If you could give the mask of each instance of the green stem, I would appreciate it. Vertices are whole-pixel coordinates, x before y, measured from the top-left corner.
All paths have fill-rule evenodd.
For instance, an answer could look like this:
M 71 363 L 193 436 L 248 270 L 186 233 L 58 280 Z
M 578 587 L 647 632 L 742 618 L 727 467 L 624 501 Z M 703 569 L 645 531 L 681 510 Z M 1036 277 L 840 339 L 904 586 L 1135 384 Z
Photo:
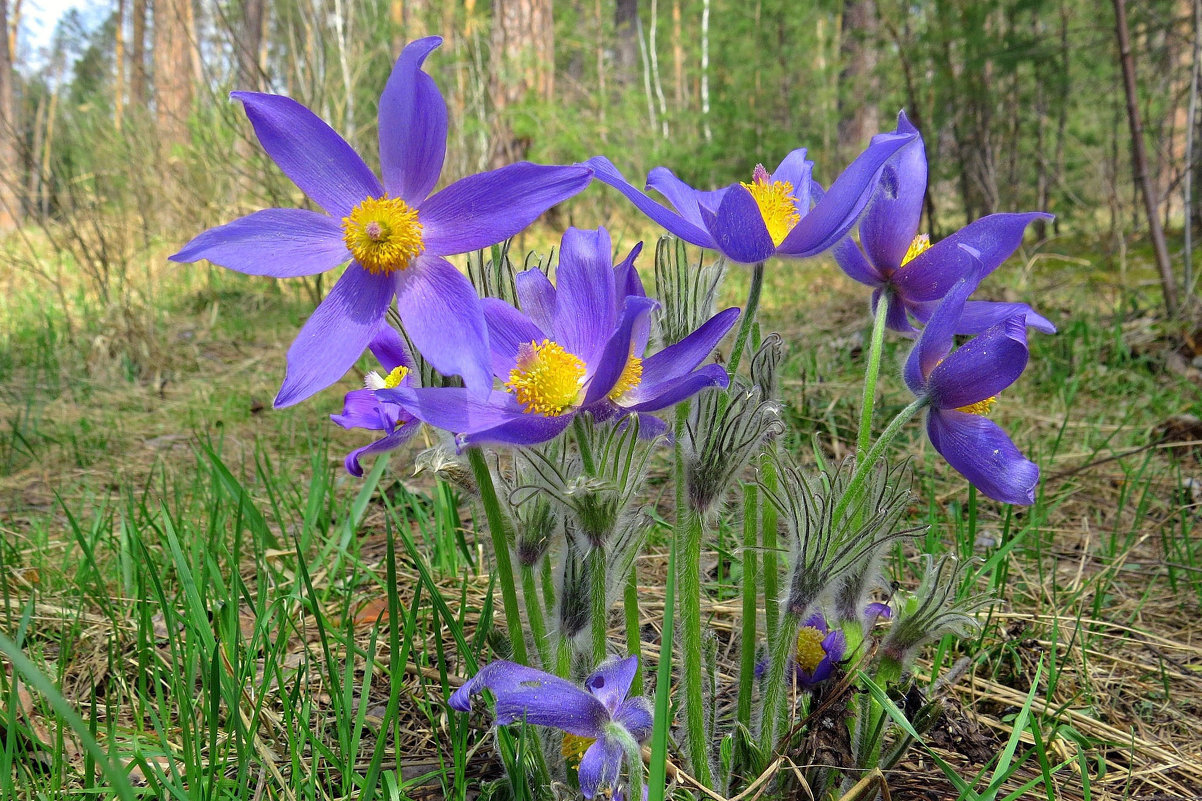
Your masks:
M 750 286 L 739 329 L 732 350 L 728 368 L 728 377 L 733 380 L 737 372 L 745 346 L 756 317 L 760 299 L 763 282 L 764 268 L 764 262 L 758 262 L 753 267 Z
M 757 565 L 757 534 L 759 497 L 756 485 L 747 483 L 744 488 L 741 590 L 742 594 L 741 658 L 737 710 L 737 721 L 750 731 L 757 628 L 758 601 Z
M 902 410 L 889 424 L 862 460 L 856 465 L 856 469 L 830 519 L 840 521 L 849 504 L 858 494 L 872 467 L 906 422 L 929 403 L 929 398 L 924 396 L 916 399 Z
M 623 597 L 626 629 L 627 647 L 628 654 L 638 657 L 637 669 L 630 692 L 631 695 L 642 695 L 644 686 L 644 671 L 641 645 L 640 614 L 638 598 L 637 567 L 636 562 L 632 561 L 625 585 Z
M 479 448 L 468 448 L 469 462 L 479 489 L 494 549 L 499 583 L 502 589 L 504 612 L 515 661 L 528 666 L 529 660 L 515 584 L 509 546 L 508 529 L 484 454 Z
M 778 514 L 775 506 L 766 497 L 761 506 L 761 522 L 760 531 L 762 550 L 762 566 L 766 636 L 768 643 L 772 642 L 777 628 L 779 617 L 778 560 L 777 526 Z M 761 460 L 761 482 L 766 492 L 776 492 L 778 479 L 773 454 L 769 452 L 764 454 Z M 775 449 L 775 442 L 767 447 Z
M 870 343 L 857 442 L 856 458 L 861 458 L 867 453 L 871 436 L 871 426 L 881 359 L 885 324 L 892 293 L 884 291 L 878 303 Z
M 593 547 L 586 558 L 590 581 L 589 595 L 590 609 L 590 627 L 592 643 L 592 667 L 599 665 L 607 657 L 607 636 L 608 608 L 606 587 L 607 577 L 606 555 L 602 548 Z
M 551 666 L 551 657 L 550 642 L 548 638 L 542 602 L 537 586 L 534 566 L 522 563 L 519 568 L 521 579 L 523 596 L 530 625 L 531 634 L 540 660 L 541 666 L 545 669 Z
M 577 444 L 581 457 L 585 474 L 591 477 L 596 475 L 596 467 L 589 442 L 587 430 L 584 421 L 580 415 L 576 415 L 573 419 L 573 428 Z
M 800 617 L 786 613 L 780 622 L 775 638 L 770 644 L 770 649 L 767 678 L 764 690 L 760 747 L 766 753 L 776 753 L 777 741 L 783 728 L 786 709 L 785 704 L 788 690 L 787 669 L 796 647 L 796 641 L 801 623 Z

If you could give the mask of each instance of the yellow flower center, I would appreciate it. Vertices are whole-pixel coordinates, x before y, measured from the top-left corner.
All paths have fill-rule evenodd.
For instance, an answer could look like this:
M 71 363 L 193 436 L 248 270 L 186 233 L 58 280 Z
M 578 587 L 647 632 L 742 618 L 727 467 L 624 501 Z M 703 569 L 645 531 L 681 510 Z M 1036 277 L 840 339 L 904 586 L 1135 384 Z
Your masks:
M 609 399 L 616 401 L 627 392 L 638 386 L 641 380 L 643 370 L 641 358 L 632 353 L 614 387 L 608 395 Z
M 425 249 L 422 234 L 423 227 L 419 221 L 417 212 L 401 199 L 385 197 L 379 198 L 367 198 L 360 203 L 342 220 L 345 245 L 354 257 L 365 269 L 374 274 L 387 274 L 407 268 Z
M 384 380 L 384 389 L 393 389 L 400 385 L 409 372 L 409 368 L 404 366 L 398 366 L 392 370 Z
M 929 236 L 926 234 L 920 234 L 915 236 L 910 244 L 906 253 L 902 259 L 900 266 L 904 266 L 909 262 L 931 247 Z
M 797 665 L 808 673 L 812 675 L 822 660 L 827 655 L 821 644 L 827 635 L 816 627 L 806 626 L 801 629 L 798 635 L 796 658 Z
M 758 206 L 774 245 L 779 246 L 791 230 L 800 221 L 801 216 L 796 207 L 792 196 L 794 188 L 789 181 L 773 181 L 763 165 L 757 165 L 751 183 L 741 183 L 748 190 Z
M 955 409 L 962 412 L 984 416 L 988 415 L 998 400 L 997 395 L 984 400 Z
M 521 347 L 515 368 L 511 372 L 505 385 L 525 407 L 527 412 L 551 416 L 558 415 L 577 401 L 585 374 L 585 363 L 553 341 L 545 339 L 540 343 L 531 342 Z
M 573 768 L 578 768 L 584 753 L 595 742 L 594 738 L 585 737 L 565 732 L 561 747 L 561 752 L 567 764 Z

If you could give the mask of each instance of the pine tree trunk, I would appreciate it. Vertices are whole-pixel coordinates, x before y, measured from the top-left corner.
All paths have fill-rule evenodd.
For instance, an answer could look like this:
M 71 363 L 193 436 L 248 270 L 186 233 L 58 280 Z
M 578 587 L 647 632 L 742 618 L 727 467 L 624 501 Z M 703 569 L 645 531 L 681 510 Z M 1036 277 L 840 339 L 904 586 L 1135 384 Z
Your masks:
M 490 66 L 491 95 L 494 103 L 494 130 L 490 162 L 495 168 L 524 158 L 533 142 L 528 134 L 515 133 L 506 112 L 530 96 L 548 101 L 553 98 L 554 36 L 551 0 L 493 0 L 492 55 Z
M 19 188 L 21 183 L 17 147 L 19 136 L 16 118 L 13 87 L 14 73 L 14 54 L 10 46 L 8 0 L 0 0 L 0 51 L 0 232 L 16 228 L 23 216 Z
M 131 8 L 131 39 L 129 45 L 129 95 L 130 105 L 145 110 L 148 106 L 149 99 L 145 49 L 146 39 L 146 25 L 148 10 L 148 0 L 133 0 Z
M 185 143 L 188 139 L 188 120 L 192 107 L 194 87 L 193 82 L 193 43 L 191 0 L 154 0 L 154 46 L 153 50 L 156 127 L 161 144 L 168 146 Z
M 637 79 L 639 63 L 638 21 L 639 15 L 638 0 L 616 0 L 614 8 L 614 31 L 615 35 L 614 46 L 613 70 L 615 90 L 634 83 Z
M 840 58 L 837 137 L 841 163 L 849 161 L 880 128 L 880 116 L 875 100 L 880 94 L 880 81 L 876 74 L 878 44 L 877 40 L 878 20 L 875 0 L 843 0 L 842 27 L 839 50 Z

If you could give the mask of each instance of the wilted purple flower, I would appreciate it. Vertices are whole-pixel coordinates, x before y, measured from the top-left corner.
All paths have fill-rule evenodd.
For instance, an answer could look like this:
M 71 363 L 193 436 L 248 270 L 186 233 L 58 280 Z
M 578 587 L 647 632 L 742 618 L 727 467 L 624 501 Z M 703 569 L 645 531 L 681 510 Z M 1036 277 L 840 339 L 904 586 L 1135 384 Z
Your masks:
M 707 387 L 726 387 L 728 380 L 725 370 L 718 364 L 701 365 L 738 317 L 739 310 L 733 307 L 716 315 L 685 339 L 644 359 L 654 301 L 646 297 L 632 263 L 639 250 L 637 246 L 621 264 L 612 267 L 610 238 L 605 229 L 581 230 L 572 228 L 563 237 L 555 287 L 540 270 L 527 270 L 517 276 L 516 289 L 523 312 L 492 297 L 483 301 L 492 356 L 492 372 L 504 387 L 481 399 L 460 388 L 395 388 L 381 393 L 427 423 L 458 434 L 461 445 L 504 444 L 531 445 L 550 440 L 564 430 L 577 412 L 588 411 L 598 420 L 665 409 Z M 655 434 L 654 417 L 641 430 Z
M 343 413 L 329 416 L 333 422 L 347 429 L 363 429 L 384 432 L 384 436 L 370 444 L 351 451 L 345 459 L 345 467 L 352 475 L 363 476 L 360 458 L 371 453 L 382 453 L 398 448 L 410 440 L 420 428 L 420 422 L 398 405 L 378 397 L 376 391 L 399 386 L 412 386 L 412 364 L 400 333 L 384 324 L 368 346 L 383 368 L 384 373 L 369 372 L 365 378 L 365 387 L 345 394 Z
M 901 147 L 913 139 L 913 133 L 897 132 L 875 136 L 867 149 L 837 178 L 828 192 L 811 179 L 812 165 L 803 148 L 790 152 L 771 174 L 761 165 L 757 165 L 751 183 L 738 183 L 713 191 L 701 191 L 688 186 L 665 167 L 657 167 L 649 174 L 646 189 L 654 189 L 673 206 L 665 207 L 628 182 L 607 157 L 598 156 L 587 161 L 598 179 L 620 191 L 644 214 L 676 236 L 698 246 L 722 252 L 729 260 L 740 263 L 759 263 L 772 256 L 807 257 L 826 251 L 847 234 L 864 208 L 882 165 Z
M 463 376 L 466 385 L 480 395 L 491 387 L 485 327 L 478 298 L 469 281 L 443 256 L 485 248 L 522 230 L 547 208 L 581 191 L 591 180 L 587 168 L 518 164 L 465 178 L 432 195 L 444 162 L 448 111 L 436 84 L 420 67 L 442 38 L 430 37 L 410 43 L 402 52 L 380 98 L 378 123 L 383 180 L 382 184 L 345 141 L 313 113 L 289 97 L 236 91 L 263 147 L 281 169 L 327 214 L 301 209 L 266 209 L 204 232 L 171 258 L 184 263 L 205 259 L 244 273 L 284 278 L 317 274 L 350 260 L 349 266 L 303 327 L 287 355 L 288 369 L 275 406 L 291 406 L 335 382 L 351 367 L 371 339 L 395 296 L 402 322 L 415 346 L 439 372 Z
M 928 401 L 927 432 L 934 447 L 951 465 L 988 497 L 1004 502 L 1032 505 L 1040 468 L 1025 458 L 999 426 L 986 417 L 1000 392 L 1011 385 L 1024 370 L 1028 359 L 1025 315 L 1020 312 L 991 327 L 953 351 L 954 336 L 967 300 L 981 278 L 978 271 L 958 281 L 938 306 L 917 341 L 905 365 L 904 378 L 911 391 Z
M 447 704 L 457 711 L 470 711 L 471 696 L 487 689 L 494 695 L 496 724 L 502 726 L 521 722 L 560 729 L 569 735 L 594 740 L 583 753 L 578 769 L 580 789 L 586 798 L 594 798 L 603 787 L 615 788 L 630 746 L 644 743 L 652 733 L 653 719 L 650 701 L 644 696 L 627 697 L 637 669 L 638 657 L 631 657 L 606 662 L 585 680 L 584 688 L 540 670 L 506 661 L 496 661 L 485 666 L 471 679 L 451 695 Z
M 927 184 L 927 164 L 922 137 L 902 111 L 898 118 L 897 133 L 909 133 L 913 138 L 894 154 L 881 172 L 877 188 L 859 224 L 860 246 L 848 237 L 835 246 L 833 253 L 841 268 L 853 279 L 874 288 L 872 306 L 874 312 L 883 293 L 890 293 L 887 323 L 892 330 L 909 334 L 916 331 L 909 319 L 910 314 L 925 324 L 950 288 L 973 270 L 979 260 L 986 276 L 1007 259 L 1021 243 L 1026 226 L 1036 219 L 1052 219 L 1052 215 L 1040 212 L 994 214 L 981 218 L 932 246 L 927 235 L 917 235 Z M 975 334 L 1014 315 L 1024 314 L 1027 324 L 1047 333 L 1055 333 L 1055 326 L 1025 304 L 976 301 L 966 303 L 955 333 Z

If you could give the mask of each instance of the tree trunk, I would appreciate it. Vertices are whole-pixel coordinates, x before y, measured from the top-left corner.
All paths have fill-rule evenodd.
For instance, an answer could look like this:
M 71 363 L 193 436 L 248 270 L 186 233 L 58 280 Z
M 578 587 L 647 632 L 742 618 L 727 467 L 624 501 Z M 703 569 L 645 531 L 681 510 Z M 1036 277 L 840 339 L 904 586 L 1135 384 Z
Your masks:
M 145 110 L 149 104 L 148 81 L 145 53 L 146 33 L 146 24 L 148 9 L 148 0 L 133 0 L 131 8 L 131 39 L 129 45 L 129 104 Z
M 615 31 L 613 67 L 615 89 L 620 91 L 620 88 L 634 83 L 637 79 L 639 63 L 639 46 L 638 31 L 639 5 L 638 0 L 616 0 L 614 14 L 614 23 Z
M 492 49 L 490 68 L 491 95 L 494 103 L 494 129 L 490 163 L 496 168 L 524 158 L 533 142 L 528 133 L 514 133 L 507 111 L 529 97 L 535 97 L 547 101 L 553 99 L 554 37 L 551 0 L 493 0 Z
M 875 0 L 842 0 L 842 26 L 839 49 L 840 59 L 837 138 L 840 162 L 848 162 L 880 128 L 880 118 L 876 99 L 880 94 L 880 81 L 876 74 L 878 44 L 877 40 L 878 20 Z
M 1167 246 L 1156 208 L 1156 197 L 1148 174 L 1142 127 L 1137 101 L 1137 89 L 1126 16 L 1125 0 L 1113 0 L 1116 22 L 1116 28 L 1126 100 L 1128 120 L 1132 139 L 1132 157 L 1135 181 L 1143 195 L 1146 214 L 1160 277 L 1167 314 L 1171 317 L 1176 315 L 1178 307 L 1174 277 L 1171 268 Z
M 0 0 L 0 30 L 3 34 L 0 44 L 0 232 L 14 229 L 22 218 L 20 195 L 18 189 L 20 182 L 17 144 L 19 137 L 16 123 L 13 84 L 14 53 L 10 48 L 8 0 Z
M 261 91 L 263 87 L 263 76 L 260 61 L 266 17 L 264 0 L 242 0 L 237 35 L 235 44 L 237 59 L 239 88 L 245 90 Z
M 188 120 L 192 107 L 194 89 L 193 74 L 193 38 L 191 0 L 154 0 L 154 47 L 153 51 L 156 127 L 161 144 L 168 146 L 185 143 L 188 139 Z

